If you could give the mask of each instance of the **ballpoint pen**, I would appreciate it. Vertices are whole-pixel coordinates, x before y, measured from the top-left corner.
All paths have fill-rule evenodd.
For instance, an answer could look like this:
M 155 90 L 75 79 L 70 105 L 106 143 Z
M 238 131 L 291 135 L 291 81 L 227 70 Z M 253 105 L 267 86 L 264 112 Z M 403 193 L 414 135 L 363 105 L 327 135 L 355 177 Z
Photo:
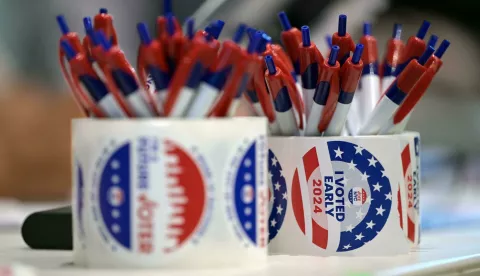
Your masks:
M 162 15 L 157 17 L 156 22 L 157 39 L 161 40 L 160 41 L 160 42 L 164 42 L 168 36 L 167 29 L 167 16 L 169 16 L 170 15 L 174 17 L 172 19 L 174 24 L 174 31 L 172 32 L 182 32 L 182 29 L 180 24 L 176 17 L 173 16 L 172 0 L 163 0 L 163 13 Z
M 295 114 L 294 109 L 298 109 L 297 112 L 302 115 L 303 111 L 303 108 L 301 100 L 298 93 L 295 93 L 296 88 L 295 83 L 284 76 L 290 74 L 287 72 L 282 72 L 280 68 L 276 67 L 272 56 L 265 56 L 265 62 L 267 66 L 267 70 L 265 73 L 265 79 L 269 90 L 272 96 L 275 109 L 276 118 L 277 120 L 282 134 L 287 136 L 294 135 L 298 135 L 305 125 L 301 116 L 298 125 Z
M 190 106 L 192 101 L 196 95 L 196 91 L 199 86 L 206 71 L 216 59 L 217 55 L 216 49 L 203 37 L 195 37 L 191 44 L 191 48 L 180 61 L 176 69 L 170 82 L 169 89 L 164 106 L 166 116 L 179 117 L 185 116 L 187 111 Z
M 305 113 L 308 117 L 313 102 L 313 98 L 318 81 L 320 66 L 323 63 L 324 59 L 320 52 L 314 43 L 310 39 L 310 34 L 308 26 L 301 26 L 302 36 L 302 42 L 299 47 L 299 54 L 300 68 L 303 98 L 305 105 Z
M 354 97 L 356 89 L 364 68 L 364 65 L 361 58 L 364 50 L 364 45 L 358 44 L 355 49 L 353 55 L 346 60 L 340 71 L 340 93 L 338 98 L 338 102 L 335 108 L 335 111 L 324 133 L 325 136 L 336 136 L 340 135 L 347 119 L 347 116 L 349 112 L 350 106 Z
M 201 117 L 206 116 L 223 88 L 227 79 L 231 72 L 232 67 L 239 57 L 242 50 L 238 44 L 241 40 L 245 32 L 246 25 L 240 24 L 235 33 L 232 40 L 223 41 L 222 47 L 215 61 L 206 73 L 197 91 L 197 95 L 194 99 L 187 113 L 187 117 Z
M 83 40 L 84 49 L 86 50 L 92 63 L 92 67 L 103 82 L 107 81 L 103 73 L 104 67 L 105 67 L 105 63 L 103 55 L 103 51 L 97 41 L 95 35 L 95 31 L 93 27 L 92 21 L 90 17 L 84 17 L 83 21 L 86 34 Z
M 81 52 L 77 53 L 69 44 L 67 41 L 62 41 L 61 45 L 64 50 L 69 61 L 72 81 L 77 89 L 84 95 L 88 94 L 93 101 L 106 117 L 115 118 L 119 118 L 126 117 L 126 115 L 122 109 L 118 104 L 112 94 L 110 94 L 105 85 L 93 69 L 86 54 Z M 87 93 L 82 90 L 82 86 L 86 89 Z
M 428 21 L 424 20 L 416 35 L 409 38 L 405 47 L 404 51 L 402 55 L 400 64 L 395 71 L 394 75 L 397 76 L 402 72 L 405 67 L 412 59 L 416 59 L 422 55 L 427 47 L 425 41 L 423 40 L 430 26 L 430 24 Z
M 175 28 L 176 18 L 170 14 L 166 16 L 167 20 L 167 25 L 166 23 L 167 31 L 167 36 L 159 43 L 164 47 L 166 61 L 168 65 L 168 71 L 172 74 L 175 70 L 177 65 L 183 57 L 185 53 L 187 42 L 188 44 L 188 39 L 185 38 L 181 29 Z
M 359 131 L 358 135 L 376 135 L 396 111 L 406 97 L 426 70 L 424 66 L 429 57 L 433 54 L 434 50 L 432 47 L 429 47 L 418 60 L 412 59 L 405 69 L 397 78 L 396 80 L 383 95 L 365 123 Z
M 319 136 L 324 130 L 320 131 L 319 125 L 322 120 L 323 112 L 328 100 L 331 88 L 339 90 L 338 77 L 340 69 L 340 65 L 337 59 L 339 47 L 335 44 L 330 51 L 328 60 L 325 60 L 321 65 L 319 78 L 317 88 L 316 88 L 310 113 L 308 117 L 305 133 L 306 136 Z M 338 96 L 335 100 L 337 102 L 339 91 L 331 91 Z M 331 81 L 336 74 L 336 79 L 337 83 Z M 335 96 L 331 97 L 335 99 Z
M 402 55 L 404 51 L 405 45 L 401 39 L 402 25 L 400 24 L 395 24 L 393 29 L 392 38 L 388 39 L 386 52 L 380 72 L 381 71 L 380 75 L 382 76 L 381 85 L 381 93 L 385 92 L 396 79 L 396 71 L 400 65 Z
M 156 40 L 152 40 L 147 27 L 146 23 L 137 23 L 137 29 L 140 37 L 141 43 L 139 47 L 137 59 L 137 72 L 141 86 L 148 92 L 148 88 L 146 87 L 147 81 L 147 73 L 152 78 L 155 89 L 155 94 L 158 106 L 163 106 L 167 94 L 170 77 L 168 70 L 168 66 L 165 59 L 165 52 L 161 44 Z
M 350 55 L 350 52 L 353 52 L 355 48 L 355 44 L 349 33 L 347 31 L 347 16 L 342 13 L 339 17 L 338 27 L 338 31 L 332 35 L 332 44 L 339 46 L 339 50 L 337 59 L 340 63 L 342 65 Z
M 140 86 L 134 70 L 127 60 L 124 54 L 118 46 L 111 45 L 101 31 L 96 32 L 97 38 L 104 50 L 105 60 L 107 64 L 104 73 L 107 80 L 107 86 L 109 90 L 114 96 L 117 101 L 129 117 L 152 117 L 161 114 L 152 96 Z
M 441 68 L 442 64 L 441 58 L 450 44 L 448 40 L 444 40 L 435 52 L 427 61 L 424 66 L 427 70 L 403 102 L 388 123 L 380 130 L 379 134 L 397 134 L 403 132 L 410 118 L 414 108 L 423 96 L 437 72 Z
M 101 30 L 105 35 L 111 45 L 116 46 L 118 45 L 118 40 L 116 31 L 113 24 L 113 19 L 112 15 L 109 14 L 106 8 L 101 8 L 98 14 L 94 16 L 94 29 L 95 31 L 99 31 Z

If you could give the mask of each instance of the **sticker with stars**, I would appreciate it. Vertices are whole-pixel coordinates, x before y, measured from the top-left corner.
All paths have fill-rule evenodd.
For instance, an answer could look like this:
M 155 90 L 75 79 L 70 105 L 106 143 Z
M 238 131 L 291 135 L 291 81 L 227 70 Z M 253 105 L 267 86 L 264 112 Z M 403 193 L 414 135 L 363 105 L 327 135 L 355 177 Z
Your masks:
M 282 167 L 274 153 L 269 149 L 268 158 L 268 170 L 269 192 L 269 206 L 270 214 L 268 223 L 269 233 L 269 241 L 273 240 L 282 226 L 285 217 L 287 206 L 287 202 L 288 198 L 286 181 L 283 172 Z
M 343 199 L 345 212 L 344 218 L 340 223 L 341 232 L 337 252 L 342 252 L 355 250 L 374 239 L 386 224 L 392 207 L 392 191 L 390 182 L 380 161 L 368 151 L 360 146 L 349 142 L 341 141 L 331 141 L 327 143 L 333 171 L 335 172 L 334 181 L 334 187 L 338 181 L 346 184 L 342 187 L 345 195 Z

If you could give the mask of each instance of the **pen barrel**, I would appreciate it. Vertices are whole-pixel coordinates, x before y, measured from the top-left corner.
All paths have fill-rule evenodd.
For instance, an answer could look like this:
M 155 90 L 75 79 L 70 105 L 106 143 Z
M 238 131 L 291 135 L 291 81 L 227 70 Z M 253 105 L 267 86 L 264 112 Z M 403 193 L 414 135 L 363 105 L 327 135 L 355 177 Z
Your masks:
M 363 63 L 361 60 L 359 63 L 355 64 L 351 61 L 351 58 L 349 58 L 342 67 L 340 71 L 340 79 L 341 83 L 340 87 L 342 91 L 347 91 L 353 93 L 355 92 L 357 87 L 364 68 Z
M 269 93 L 264 75 L 263 65 L 264 63 L 260 57 L 256 59 L 257 64 L 256 73 L 254 73 L 253 78 L 254 88 L 257 93 L 257 96 L 262 106 L 263 111 L 269 120 L 271 122 L 275 121 L 275 114 L 272 101 L 272 98 Z
M 108 41 L 112 43 L 112 45 L 118 45 L 118 41 L 116 32 L 113 25 L 113 18 L 110 14 L 104 13 L 98 13 L 94 18 L 94 27 L 95 31 L 99 31 L 99 30 L 103 31 L 108 40 Z
M 401 57 L 401 61 L 394 73 L 397 76 L 402 73 L 402 72 L 405 68 L 405 66 L 409 64 L 411 60 L 417 59 L 422 55 L 426 48 L 426 42 L 421 39 L 417 37 L 413 36 L 411 37 L 410 37 L 406 45 L 403 53 Z
M 332 44 L 340 47 L 337 57 L 337 62 L 338 60 L 342 66 L 344 62 L 345 62 L 350 55 L 350 52 L 353 52 L 355 49 L 355 44 L 349 33 L 347 33 L 343 36 L 340 36 L 337 32 L 332 35 Z
M 365 35 L 360 38 L 360 43 L 364 46 L 361 58 L 364 64 L 373 64 L 377 63 L 378 59 L 378 54 L 377 41 L 374 36 L 367 35 Z
M 320 122 L 318 126 L 318 130 L 321 132 L 325 131 L 332 118 L 334 114 L 340 92 L 340 86 L 339 88 L 340 82 L 339 71 L 337 70 L 332 76 L 331 80 L 330 81 L 330 86 L 328 98 L 324 109 L 322 113 Z
M 62 35 L 59 41 L 59 50 L 60 48 L 63 53 L 62 46 L 61 48 L 60 44 L 62 41 L 67 41 L 72 47 L 75 51 L 77 53 L 83 53 L 85 52 L 85 48 L 83 46 L 77 33 L 71 32 L 68 33 L 64 35 Z
M 308 47 L 299 46 L 299 53 L 300 71 L 302 82 L 302 87 L 306 89 L 315 89 L 318 82 L 319 72 L 319 64 L 322 62 L 318 60 L 315 52 L 316 46 L 315 44 L 311 43 L 312 44 Z
M 426 69 L 425 67 L 419 64 L 417 60 L 412 60 L 407 66 L 403 72 L 397 77 L 396 84 L 400 90 L 407 94 L 408 94 L 423 74 L 425 73 Z
M 302 41 L 302 36 L 300 31 L 296 28 L 292 28 L 287 31 L 282 31 L 281 36 L 281 40 L 293 65 L 295 73 L 299 74 L 300 70 L 299 59 L 299 45 Z
M 400 64 L 401 60 L 405 47 L 405 46 L 402 40 L 398 39 L 389 39 L 388 43 L 387 44 L 387 49 L 386 54 L 381 67 L 382 68 L 381 73 L 382 77 L 394 75 L 394 73 L 398 65 Z

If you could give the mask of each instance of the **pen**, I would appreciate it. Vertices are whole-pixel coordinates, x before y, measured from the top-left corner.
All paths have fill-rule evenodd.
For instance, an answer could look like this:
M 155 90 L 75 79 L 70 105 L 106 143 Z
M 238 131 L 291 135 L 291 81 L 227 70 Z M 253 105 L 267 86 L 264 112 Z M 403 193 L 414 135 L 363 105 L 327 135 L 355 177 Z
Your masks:
M 342 65 L 350 55 L 350 52 L 353 52 L 355 48 L 355 44 L 349 33 L 346 31 L 347 21 L 347 16 L 342 13 L 339 17 L 338 27 L 338 31 L 332 35 L 332 44 L 339 46 L 339 50 L 338 54 L 337 59 L 340 63 Z
M 111 45 L 101 31 L 96 33 L 98 40 L 102 46 L 104 51 L 105 59 L 107 63 L 104 73 L 107 80 L 107 86 L 110 91 L 129 117 L 152 117 L 156 115 L 161 115 L 155 103 L 150 94 L 148 93 L 139 86 L 135 71 L 126 59 L 124 54 L 118 46 Z
M 157 39 L 158 39 L 163 45 L 167 39 L 169 35 L 167 31 L 167 16 L 172 15 L 173 17 L 172 1 L 170 0 L 163 0 L 163 15 L 157 17 L 156 22 Z M 176 31 L 182 32 L 182 29 L 179 22 L 178 21 L 174 16 L 173 18 L 174 28 L 173 32 L 178 32 Z
M 70 65 L 70 69 L 72 80 L 75 84 L 75 87 L 81 88 L 80 84 L 84 86 L 89 93 L 82 92 L 82 94 L 88 94 L 102 112 L 101 113 L 102 117 L 119 118 L 127 117 L 126 116 L 122 109 L 118 104 L 113 96 L 108 91 L 105 85 L 92 68 L 87 56 L 83 52 L 78 53 L 71 47 L 67 41 L 62 41 L 61 45 L 65 52 Z M 95 114 L 98 116 L 101 114 Z
M 302 91 L 302 87 L 300 83 L 299 83 L 301 78 L 300 74 L 299 53 L 299 45 L 302 41 L 302 35 L 300 31 L 296 28 L 292 27 L 286 13 L 282 11 L 278 14 L 283 30 L 281 33 L 281 40 L 289 56 L 295 72 L 296 76 L 293 76 L 296 84 L 296 89 L 300 92 Z M 300 94 L 302 97 L 304 95 Z
M 93 69 L 103 82 L 107 81 L 104 75 L 103 72 L 105 65 L 105 61 L 103 55 L 103 51 L 97 41 L 95 37 L 95 32 L 93 26 L 92 21 L 90 17 L 84 17 L 83 21 L 86 34 L 83 41 L 84 48 L 88 54 L 91 59 Z
M 396 80 L 382 96 L 375 108 L 370 115 L 368 120 L 361 128 L 358 134 L 361 135 L 374 135 L 378 133 L 384 125 L 395 112 L 426 70 L 424 64 L 433 53 L 434 49 L 430 46 L 418 60 L 412 59 L 405 69 L 397 78 Z
M 280 68 L 276 67 L 272 56 L 265 56 L 265 62 L 268 70 L 265 73 L 265 79 L 269 90 L 272 96 L 277 120 L 282 134 L 287 136 L 294 135 L 298 135 L 300 129 L 303 129 L 303 120 L 300 116 L 298 127 L 292 104 L 298 109 L 298 113 L 303 113 L 303 108 L 301 105 L 301 100 L 297 93 L 295 93 L 295 84 L 283 76 L 289 72 L 282 72 Z
M 341 68 L 340 73 L 340 92 L 334 113 L 324 133 L 325 136 L 336 136 L 340 135 L 347 119 L 347 116 L 349 112 L 350 106 L 354 97 L 356 89 L 364 68 L 363 63 L 361 59 L 364 48 L 363 44 L 358 44 L 351 58 L 349 57 Z
M 165 113 L 167 116 L 178 117 L 184 117 L 192 101 L 196 95 L 196 91 L 206 71 L 216 59 L 217 54 L 216 49 L 203 38 L 197 37 L 192 41 L 191 48 L 180 61 L 174 73 L 169 86 L 169 92 L 167 95 L 164 106 Z
M 396 71 L 400 65 L 402 55 L 404 51 L 405 45 L 401 39 L 402 25 L 400 24 L 395 24 L 393 30 L 392 38 L 388 40 L 387 45 L 387 49 L 386 54 L 381 67 L 382 84 L 381 89 L 381 93 L 387 90 L 390 86 L 396 79 Z
M 409 94 L 391 119 L 382 129 L 378 134 L 397 134 L 403 132 L 410 118 L 414 108 L 423 96 L 437 72 L 441 68 L 442 64 L 441 58 L 450 44 L 448 40 L 444 40 L 435 52 L 427 61 L 424 66 L 427 70 Z
M 112 15 L 109 14 L 107 9 L 105 8 L 101 8 L 98 14 L 94 16 L 94 29 L 95 31 L 99 31 L 101 30 L 105 35 L 111 45 L 116 46 L 118 45 L 118 40 L 117 36 L 116 31 L 113 24 L 113 19 Z
M 416 59 L 423 54 L 426 48 L 426 44 L 424 40 L 423 40 L 430 26 L 430 24 L 428 21 L 424 20 L 416 35 L 417 36 L 411 36 L 408 40 L 403 53 L 401 57 L 401 61 L 399 66 L 395 71 L 394 75 L 397 76 L 402 72 L 405 67 L 412 59 Z
M 320 135 L 324 130 L 320 131 L 319 126 L 322 119 L 324 109 L 327 103 L 329 97 L 330 91 L 335 86 L 339 85 L 331 82 L 334 75 L 338 75 L 340 69 L 340 65 L 337 59 L 338 54 L 339 50 L 339 46 L 335 45 L 331 49 L 328 60 L 324 60 L 324 62 L 320 64 L 320 73 L 318 81 L 318 84 L 316 88 L 310 113 L 308 116 L 307 124 L 305 132 L 305 135 L 310 136 L 316 136 Z
M 302 88 L 303 92 L 303 98 L 305 105 L 305 113 L 307 117 L 310 112 L 310 110 L 313 103 L 313 97 L 318 83 L 318 79 L 320 66 L 324 61 L 323 57 L 318 49 L 314 43 L 310 39 L 310 34 L 308 26 L 301 26 L 302 36 L 302 43 L 299 48 L 299 56 Z
M 434 35 L 431 35 L 427 44 L 427 47 L 431 47 L 435 48 L 436 44 L 438 40 L 438 36 Z
M 223 41 L 222 47 L 215 61 L 205 75 L 198 89 L 197 95 L 187 113 L 187 117 L 203 117 L 207 115 L 225 84 L 228 77 L 231 72 L 233 64 L 236 62 L 242 50 L 238 44 L 241 40 L 246 30 L 246 25 L 240 24 L 235 33 L 232 40 Z
M 152 40 L 147 27 L 146 23 L 137 23 L 137 30 L 140 37 L 141 43 L 139 47 L 137 61 L 137 68 L 139 80 L 142 88 L 148 91 L 147 85 L 147 74 L 149 74 L 153 81 L 155 88 L 155 94 L 157 102 L 157 106 L 163 106 L 168 90 L 167 89 L 170 79 L 168 68 L 165 58 L 165 53 L 161 44 L 156 40 Z

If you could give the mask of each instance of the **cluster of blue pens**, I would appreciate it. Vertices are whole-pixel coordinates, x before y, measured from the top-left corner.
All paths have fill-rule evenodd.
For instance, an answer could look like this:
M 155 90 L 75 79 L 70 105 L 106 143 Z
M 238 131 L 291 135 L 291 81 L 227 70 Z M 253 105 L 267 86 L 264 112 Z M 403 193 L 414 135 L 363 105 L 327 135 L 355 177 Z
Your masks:
M 171 1 L 165 0 L 165 14 L 157 18 L 156 37 L 151 37 L 146 24 L 140 23 L 136 26 L 142 43 L 139 47 L 136 70 L 132 67 L 119 47 L 112 16 L 104 8 L 92 19 L 88 17 L 84 18 L 85 36 L 82 41 L 76 33 L 70 31 L 63 16 L 56 17 L 62 31 L 59 51 L 62 70 L 77 102 L 87 116 L 102 118 L 151 117 L 158 116 L 196 118 L 234 116 L 243 95 L 256 115 L 268 117 L 270 134 L 275 135 L 292 136 L 296 135 L 319 136 L 395 134 L 403 131 L 413 109 L 442 65 L 441 57 L 450 44 L 446 39 L 434 50 L 438 37 L 433 34 L 427 44 L 423 41 L 430 24 L 425 20 L 419 31 L 404 44 L 401 39 L 401 25 L 395 24 L 393 35 L 387 44 L 387 53 L 380 66 L 377 55 L 377 42 L 371 33 L 371 25 L 365 22 L 363 35 L 357 46 L 347 31 L 347 16 L 339 15 L 338 31 L 328 38 L 331 49 L 325 60 L 310 37 L 309 26 L 304 26 L 299 30 L 291 26 L 285 12 L 278 13 L 282 27 L 281 40 L 283 47 L 274 43 L 266 33 L 242 24 L 238 26 L 232 39 L 221 42 L 217 40 L 225 23 L 220 20 L 213 21 L 203 30 L 195 31 L 194 18 L 185 20 L 185 34 L 172 12 Z M 240 44 L 245 33 L 250 37 L 246 50 Z

